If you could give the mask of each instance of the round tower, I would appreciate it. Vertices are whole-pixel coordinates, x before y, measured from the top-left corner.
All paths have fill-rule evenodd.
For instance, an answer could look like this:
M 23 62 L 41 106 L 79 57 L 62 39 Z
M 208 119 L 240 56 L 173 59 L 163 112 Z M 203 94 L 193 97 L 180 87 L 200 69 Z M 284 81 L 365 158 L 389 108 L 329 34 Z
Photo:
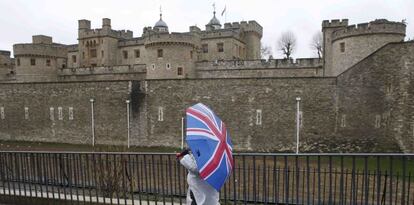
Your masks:
M 13 51 L 15 58 L 15 65 L 16 77 L 18 81 L 56 81 L 58 76 L 57 75 L 57 70 L 60 69 L 66 68 L 67 64 L 67 49 L 65 45 L 57 44 L 52 42 L 52 38 L 47 36 L 42 35 L 33 36 L 33 42 L 31 43 L 13 44 Z
M 383 19 L 379 19 L 372 22 L 348 26 L 342 29 L 336 30 L 331 34 L 331 62 L 330 68 L 326 70 L 326 75 L 332 76 L 336 76 L 343 72 L 360 61 L 385 45 L 392 42 L 400 42 L 404 40 L 406 29 L 406 25 L 401 22 L 393 22 Z
M 195 73 L 194 69 L 196 58 L 196 47 L 199 43 L 199 39 L 190 34 L 171 33 L 173 34 L 163 33 L 165 34 L 157 34 L 146 37 L 145 46 L 147 58 L 147 79 L 172 79 L 194 77 Z

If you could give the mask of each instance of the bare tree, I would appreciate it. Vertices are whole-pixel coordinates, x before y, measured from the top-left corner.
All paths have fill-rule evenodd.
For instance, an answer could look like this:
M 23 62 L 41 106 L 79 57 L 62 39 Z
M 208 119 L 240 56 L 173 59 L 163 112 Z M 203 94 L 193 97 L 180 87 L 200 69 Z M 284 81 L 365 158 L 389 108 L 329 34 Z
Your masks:
M 318 32 L 316 33 L 315 33 L 312 39 L 311 46 L 312 49 L 317 52 L 318 57 L 320 60 L 323 56 L 323 39 L 322 32 Z
M 286 59 L 290 59 L 292 55 L 296 48 L 296 38 L 294 34 L 290 31 L 285 31 L 287 32 L 282 33 L 281 37 L 279 38 L 278 45 L 277 45 L 279 50 L 283 53 L 281 54 L 284 55 Z
M 266 45 L 262 43 L 261 44 L 260 54 L 262 59 L 266 59 L 270 57 L 271 55 L 272 57 L 272 49 L 271 47 Z

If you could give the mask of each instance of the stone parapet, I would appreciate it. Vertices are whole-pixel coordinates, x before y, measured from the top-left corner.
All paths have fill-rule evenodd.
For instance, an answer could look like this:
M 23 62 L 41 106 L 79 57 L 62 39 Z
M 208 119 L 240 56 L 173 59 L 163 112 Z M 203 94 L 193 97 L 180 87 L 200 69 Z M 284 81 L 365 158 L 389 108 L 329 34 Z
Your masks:
M 17 44 L 13 45 L 14 55 L 15 56 L 43 56 L 52 57 L 63 58 L 67 58 L 67 49 L 65 46 L 57 44 Z
M 370 21 L 372 22 L 353 25 L 347 26 L 346 28 L 335 31 L 332 35 L 332 39 L 333 41 L 353 36 L 365 35 L 374 34 L 393 34 L 405 36 L 406 30 L 406 26 L 404 23 L 400 22 L 392 22 L 387 20 L 381 19 L 380 20 Z
M 169 33 L 171 34 L 165 33 L 167 34 L 161 34 L 151 35 L 145 38 L 145 46 L 147 47 L 165 44 L 171 43 L 174 44 L 179 44 L 186 45 L 195 46 L 199 44 L 199 38 L 195 36 L 190 34 L 176 33 Z
M 79 39 L 92 38 L 105 36 L 114 37 L 112 38 L 128 39 L 133 38 L 133 32 L 129 30 L 118 30 L 100 29 L 88 29 L 90 30 L 86 30 L 79 33 Z
M 348 25 L 349 20 L 347 19 L 338 20 L 340 19 L 334 19 L 332 20 L 323 20 L 322 24 L 322 28 L 328 28 L 343 27 L 348 26 Z
M 322 66 L 322 59 L 314 58 L 297 58 L 296 61 L 284 59 L 259 60 L 252 60 L 240 61 L 236 60 L 216 61 L 201 62 L 197 62 L 196 65 L 197 70 L 208 70 L 231 69 L 251 69 L 274 68 L 313 68 Z
M 146 65 L 144 64 L 135 64 L 133 65 L 124 65 L 108 67 L 91 67 L 67 68 L 59 69 L 58 71 L 58 75 L 61 76 L 85 75 L 90 75 L 111 74 L 125 74 L 142 73 L 146 73 Z
M 121 47 L 131 46 L 140 45 L 144 45 L 145 39 L 142 37 L 138 37 L 140 38 L 126 39 L 118 42 L 118 46 Z

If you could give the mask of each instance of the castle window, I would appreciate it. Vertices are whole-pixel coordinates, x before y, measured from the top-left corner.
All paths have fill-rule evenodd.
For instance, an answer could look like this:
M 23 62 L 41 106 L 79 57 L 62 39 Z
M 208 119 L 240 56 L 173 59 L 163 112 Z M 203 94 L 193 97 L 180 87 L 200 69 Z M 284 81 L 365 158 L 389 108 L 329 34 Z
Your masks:
M 66 68 L 66 65 L 64 64 L 62 64 L 62 68 Z
M 104 52 L 105 51 L 101 50 L 101 55 L 102 59 L 104 56 Z
M 4 107 L 0 107 L 0 116 L 3 121 L 5 118 L 5 114 Z
M 153 71 L 154 69 L 155 71 L 155 64 L 153 64 L 151 66 Z
M 20 60 L 21 59 L 17 58 L 17 66 L 20 66 Z
M 341 42 L 343 43 L 340 43 L 340 50 L 341 52 L 345 52 L 345 42 Z
M 171 67 L 170 63 L 167 63 L 166 65 L 166 69 L 169 70 Z
M 183 68 L 182 67 L 178 67 L 177 70 L 177 74 L 178 76 L 182 76 L 183 74 Z
M 76 55 L 72 55 L 72 62 L 75 63 L 76 63 L 77 59 L 76 60 Z
M 163 116 L 163 107 L 158 107 L 158 121 L 164 121 Z
M 163 56 L 163 49 L 159 49 L 158 48 L 157 53 L 158 58 L 162 58 Z
M 257 110 L 256 111 L 256 125 L 261 125 L 262 123 L 262 111 L 263 110 L 259 109 Z
M 138 49 L 136 50 L 135 51 L 135 58 L 140 58 L 140 50 Z
M 82 58 L 85 59 L 85 52 L 82 52 Z
M 32 59 L 34 58 L 30 59 L 30 62 L 32 66 L 36 65 L 36 59 Z
M 190 59 L 193 59 L 193 51 L 190 51 Z
M 380 128 L 381 126 L 381 115 L 376 115 L 375 120 L 375 128 Z
M 46 59 L 46 66 L 50 66 L 51 64 L 51 60 L 50 59 Z
M 123 58 L 126 59 L 128 58 L 128 51 L 123 51 Z
M 220 52 L 224 52 L 224 44 L 222 43 L 217 43 L 217 51 Z
M 29 108 L 28 107 L 24 107 L 24 114 L 25 120 L 28 120 L 29 118 Z
M 69 120 L 73 120 L 74 119 L 73 108 L 74 107 L 70 107 L 68 108 L 69 112 L 68 117 L 69 115 Z
M 208 44 L 202 44 L 202 52 L 204 53 L 208 53 Z
M 49 115 L 51 121 L 54 121 L 54 107 L 50 107 L 50 108 L 49 112 L 50 110 Z
M 94 58 L 95 57 L 97 57 L 97 53 L 96 49 L 91 49 L 90 52 L 90 56 Z
M 59 120 L 63 120 L 63 111 L 62 107 L 58 107 L 58 118 Z
M 346 127 L 346 115 L 344 114 L 342 114 L 341 119 L 340 126 L 342 127 Z

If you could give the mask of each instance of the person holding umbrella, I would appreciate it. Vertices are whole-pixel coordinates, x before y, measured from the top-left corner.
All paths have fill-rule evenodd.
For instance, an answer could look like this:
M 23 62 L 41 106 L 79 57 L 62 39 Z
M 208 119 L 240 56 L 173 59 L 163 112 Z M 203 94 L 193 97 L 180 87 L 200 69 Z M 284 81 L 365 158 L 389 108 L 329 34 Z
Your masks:
M 196 162 L 194 157 L 188 149 L 184 149 L 181 153 L 177 153 L 176 157 L 183 166 L 188 170 L 187 181 L 189 187 L 187 192 L 186 203 L 188 205 L 219 205 L 219 192 L 200 178 Z
M 187 150 L 178 155 L 181 164 L 189 170 L 188 178 L 189 190 L 187 200 L 187 205 L 194 201 L 198 204 L 214 205 L 219 204 L 219 191 L 228 179 L 234 167 L 234 161 L 232 152 L 233 147 L 230 136 L 223 121 L 208 107 L 200 102 L 186 109 L 186 141 L 191 151 Z M 191 199 L 191 193 L 193 193 L 193 199 Z

